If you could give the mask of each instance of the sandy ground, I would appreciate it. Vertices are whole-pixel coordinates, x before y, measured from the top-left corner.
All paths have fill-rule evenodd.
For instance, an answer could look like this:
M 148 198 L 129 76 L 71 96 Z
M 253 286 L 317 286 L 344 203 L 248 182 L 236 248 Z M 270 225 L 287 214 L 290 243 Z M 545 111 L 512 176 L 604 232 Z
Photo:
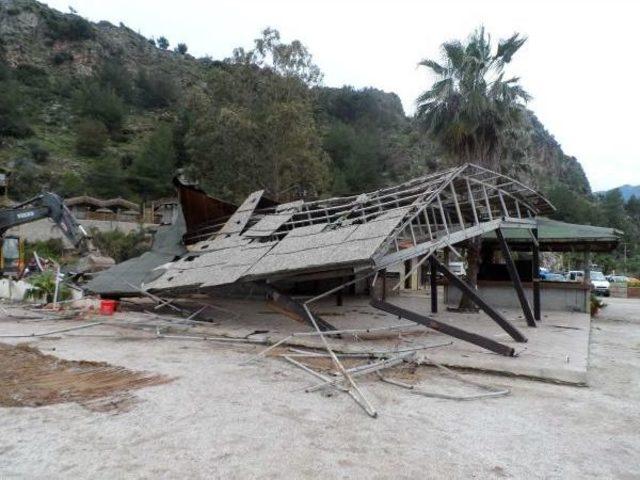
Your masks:
M 261 347 L 178 341 L 131 341 L 94 337 L 43 338 L 30 343 L 45 352 L 70 360 L 104 361 L 118 366 L 176 377 L 171 383 L 135 390 L 136 403 L 125 412 L 95 412 L 74 402 L 33 408 L 0 408 L 0 478 L 316 478 L 552 478 L 640 478 L 640 300 L 611 299 L 599 318 L 592 322 L 589 387 L 574 387 L 479 374 L 464 374 L 472 379 L 511 387 L 512 396 L 464 402 L 424 398 L 371 379 L 360 382 L 381 414 L 372 420 L 346 395 L 307 394 L 299 390 L 310 382 L 307 374 L 275 357 L 245 367 L 240 364 Z M 466 391 L 429 367 L 421 367 L 424 387 Z M 2 332 L 32 331 L 33 325 L 2 320 Z

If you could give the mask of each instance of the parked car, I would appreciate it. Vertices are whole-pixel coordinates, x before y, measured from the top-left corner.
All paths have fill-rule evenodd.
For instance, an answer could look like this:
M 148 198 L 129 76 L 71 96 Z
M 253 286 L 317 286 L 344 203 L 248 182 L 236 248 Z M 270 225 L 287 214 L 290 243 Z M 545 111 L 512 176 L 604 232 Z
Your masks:
M 624 275 L 609 275 L 605 278 L 611 283 L 628 283 L 630 280 L 630 278 Z
M 602 295 L 606 297 L 610 297 L 610 283 L 601 271 L 592 270 L 590 273 L 590 283 L 592 291 L 597 295 Z M 567 281 L 576 282 L 584 282 L 584 271 L 573 270 L 567 273 L 565 277 Z
M 449 270 L 453 273 L 458 276 L 462 276 L 466 275 L 466 271 L 464 266 L 464 262 L 459 261 L 461 262 L 449 262 Z
M 567 281 L 578 282 L 582 282 L 584 279 L 584 271 L 580 271 L 574 270 L 575 271 L 570 271 L 565 274 L 565 278 Z
M 603 273 L 599 271 L 590 271 L 591 287 L 596 295 L 600 294 L 606 297 L 610 297 L 610 283 L 605 277 Z
M 566 281 L 565 277 L 563 274 L 554 272 L 548 272 L 546 273 L 545 273 L 544 277 L 542 277 L 543 281 L 547 281 L 564 282 Z

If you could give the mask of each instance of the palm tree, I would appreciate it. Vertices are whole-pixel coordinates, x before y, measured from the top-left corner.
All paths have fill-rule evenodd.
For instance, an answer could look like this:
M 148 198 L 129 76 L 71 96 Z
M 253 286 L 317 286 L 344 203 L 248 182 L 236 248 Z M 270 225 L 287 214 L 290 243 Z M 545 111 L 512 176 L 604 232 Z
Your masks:
M 436 77 L 436 82 L 417 99 L 417 120 L 440 146 L 445 154 L 454 164 L 475 163 L 497 171 L 511 170 L 504 160 L 513 156 L 509 152 L 515 149 L 528 130 L 525 106 L 530 97 L 520 85 L 518 76 L 505 79 L 505 68 L 527 39 L 516 33 L 506 40 L 500 41 L 494 54 L 490 37 L 481 26 L 471 34 L 465 43 L 458 41 L 445 42 L 441 46 L 443 62 L 426 59 L 418 64 L 427 67 Z M 477 283 L 481 249 L 481 237 L 468 240 L 466 248 L 468 268 L 467 273 L 469 282 L 475 287 Z M 461 309 L 476 309 L 467 297 L 463 296 L 460 305 Z
M 506 40 L 500 41 L 494 54 L 489 34 L 480 26 L 465 42 L 453 41 L 442 44 L 443 63 L 427 58 L 418 64 L 429 69 L 437 77 L 432 87 L 417 98 L 417 118 L 426 131 L 439 143 L 446 155 L 456 163 L 472 162 L 496 170 L 502 167 L 500 160 L 510 133 L 518 130 L 525 120 L 525 104 L 531 98 L 518 83 L 519 77 L 505 78 L 505 67 L 527 39 L 516 33 Z

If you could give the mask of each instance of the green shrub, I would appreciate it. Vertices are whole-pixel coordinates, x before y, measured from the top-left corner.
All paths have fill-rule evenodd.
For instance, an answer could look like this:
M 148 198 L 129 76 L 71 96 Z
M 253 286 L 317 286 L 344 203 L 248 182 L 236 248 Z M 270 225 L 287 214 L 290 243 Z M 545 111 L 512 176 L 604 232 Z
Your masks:
M 33 130 L 28 124 L 21 108 L 22 103 L 20 93 L 13 81 L 9 80 L 0 82 L 0 137 L 4 136 L 18 138 L 24 138 L 33 134 Z
M 187 53 L 188 49 L 188 46 L 184 43 L 179 43 L 176 48 L 176 52 L 183 55 Z
M 40 258 L 49 258 L 59 263 L 63 257 L 65 248 L 63 240 L 59 238 L 53 238 L 46 240 L 42 240 L 31 242 L 25 242 L 25 259 L 28 263 L 32 258 L 35 251 Z
M 95 32 L 90 22 L 77 15 L 51 15 L 47 17 L 46 22 L 49 30 L 47 35 L 53 40 L 63 40 L 74 41 L 78 40 L 91 39 L 95 38 Z
M 101 121 L 89 118 L 81 121 L 76 127 L 76 140 L 75 147 L 78 154 L 91 157 L 96 157 L 102 154 L 106 145 L 108 138 L 108 132 L 106 127 Z
M 50 156 L 50 152 L 38 142 L 29 142 L 28 147 L 29 151 L 34 161 L 39 164 L 42 164 L 47 162 Z
M 47 303 L 51 303 L 54 299 L 56 276 L 55 272 L 51 271 L 46 271 L 39 274 L 26 278 L 28 282 L 33 286 L 25 292 L 25 298 L 35 300 L 39 300 L 44 298 Z M 59 282 L 58 296 L 57 300 L 62 301 L 71 298 L 71 290 L 65 285 Z
M 164 50 L 168 49 L 168 48 L 170 44 L 167 38 L 163 36 L 162 36 L 157 39 L 157 43 L 158 47 Z
M 149 250 L 151 244 L 142 230 L 134 231 L 126 234 L 119 230 L 113 230 L 104 232 L 96 229 L 92 229 L 93 242 L 103 255 L 111 256 L 118 263 L 134 257 L 136 257 Z
M 15 72 L 15 78 L 22 83 L 28 86 L 45 89 L 49 86 L 49 78 L 47 72 L 43 69 L 34 65 L 26 64 L 21 64 L 16 67 Z
M 76 95 L 75 101 L 76 107 L 81 116 L 92 118 L 101 121 L 106 127 L 111 135 L 120 131 L 125 115 L 125 108 L 123 102 L 113 89 L 106 88 L 93 81 L 87 81 L 79 90 Z
M 138 104 L 144 108 L 161 108 L 169 106 L 177 99 L 178 95 L 177 87 L 171 77 L 159 71 L 155 71 L 139 70 L 136 80 L 136 86 L 138 90 Z
M 55 65 L 61 65 L 68 62 L 68 63 L 73 62 L 74 58 L 73 54 L 71 52 L 63 51 L 61 52 L 57 52 L 52 58 L 52 63 Z

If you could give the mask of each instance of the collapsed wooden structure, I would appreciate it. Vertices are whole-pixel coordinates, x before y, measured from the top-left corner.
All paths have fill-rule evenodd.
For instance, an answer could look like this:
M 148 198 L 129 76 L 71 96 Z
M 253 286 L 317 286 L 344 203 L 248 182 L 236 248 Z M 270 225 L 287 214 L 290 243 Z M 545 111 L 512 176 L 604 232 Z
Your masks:
M 429 260 L 433 278 L 438 270 L 460 288 L 517 342 L 527 341 L 525 335 L 436 258 L 436 252 L 448 249 L 455 251 L 456 245 L 489 232 L 495 232 L 529 326 L 533 327 L 540 316 L 539 288 L 534 289 L 533 309 L 528 304 L 502 230 L 512 228 L 529 229 L 533 241 L 535 277 L 537 272 L 536 216 L 554 211 L 552 205 L 539 193 L 511 178 L 472 164 L 466 165 L 422 176 L 396 186 L 358 195 L 305 202 L 301 200 L 280 205 L 265 198 L 263 191 L 254 192 L 235 210 L 225 203 L 222 208 L 206 208 L 221 213 L 196 224 L 192 220 L 184 238 L 188 252 L 156 269 L 153 276 L 142 285 L 142 289 L 153 294 L 176 294 L 206 291 L 237 284 L 259 284 L 266 288 L 270 297 L 293 316 L 325 330 L 333 327 L 311 312 L 308 305 L 327 295 L 341 291 L 348 285 L 359 282 L 375 283 L 380 273 L 392 265 L 411 259 L 419 259 L 418 265 Z M 373 306 L 504 355 L 514 355 L 513 348 L 477 334 L 464 331 L 421 314 L 404 311 L 389 303 L 381 295 L 371 301 Z M 342 284 L 301 304 L 274 289 L 273 284 L 281 279 L 300 281 L 316 278 L 349 279 Z M 432 281 L 432 312 L 437 309 L 435 281 Z M 199 216 L 185 211 L 185 218 Z

